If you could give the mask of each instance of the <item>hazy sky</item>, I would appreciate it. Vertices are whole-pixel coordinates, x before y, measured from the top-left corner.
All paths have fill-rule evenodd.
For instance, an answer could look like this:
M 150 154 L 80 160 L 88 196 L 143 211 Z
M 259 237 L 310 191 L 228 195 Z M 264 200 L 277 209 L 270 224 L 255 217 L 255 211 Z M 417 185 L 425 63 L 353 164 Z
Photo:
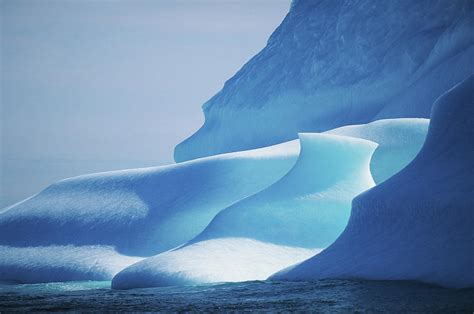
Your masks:
M 203 121 L 201 105 L 222 88 L 223 84 L 248 60 L 263 47 L 272 31 L 277 27 L 288 11 L 290 0 L 194 1 L 163 0 L 151 1 L 86 1 L 1 0 L 1 177 L 0 206 L 5 206 L 37 192 L 58 179 L 80 174 L 106 170 L 171 163 L 174 146 L 199 128 Z

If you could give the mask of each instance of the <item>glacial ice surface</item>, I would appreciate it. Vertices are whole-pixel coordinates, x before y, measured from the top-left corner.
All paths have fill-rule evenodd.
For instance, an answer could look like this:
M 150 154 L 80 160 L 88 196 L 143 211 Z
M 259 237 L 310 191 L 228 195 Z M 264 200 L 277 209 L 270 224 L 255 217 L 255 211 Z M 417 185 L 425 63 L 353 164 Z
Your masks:
M 434 103 L 427 139 L 422 149 L 415 159 L 404 169 L 386 181 L 359 196 L 354 200 L 350 219 L 346 228 L 339 238 L 329 247 L 321 253 L 299 264 L 290 267 L 271 276 L 269 280 L 304 280 L 328 278 L 359 278 L 381 280 L 416 280 L 451 287 L 461 288 L 474 286 L 473 227 L 474 188 L 474 76 L 471 76 L 444 94 Z
M 470 0 L 443 1 L 423 0 L 396 0 L 378 1 L 328 0 L 310 1 L 294 1 L 290 11 L 284 20 L 271 36 L 265 48 L 255 56 L 225 84 L 223 89 L 203 105 L 205 123 L 196 133 L 175 148 L 175 161 L 181 161 L 214 154 L 262 147 L 294 139 L 302 132 L 320 132 L 346 125 L 365 123 L 379 119 L 409 117 L 428 118 L 434 101 L 444 92 L 474 72 L 474 2 Z

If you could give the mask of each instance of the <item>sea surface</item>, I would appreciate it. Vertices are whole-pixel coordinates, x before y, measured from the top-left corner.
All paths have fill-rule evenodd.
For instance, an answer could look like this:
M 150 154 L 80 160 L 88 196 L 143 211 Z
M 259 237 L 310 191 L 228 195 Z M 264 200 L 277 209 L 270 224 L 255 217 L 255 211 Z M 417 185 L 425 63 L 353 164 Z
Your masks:
M 125 290 L 110 290 L 110 282 L 72 282 L 20 285 L 4 283 L 0 284 L 0 311 L 221 311 L 236 310 L 285 311 L 308 310 L 318 312 L 412 312 L 474 313 L 474 289 L 457 290 L 410 282 L 363 281 L 353 280 L 322 280 L 324 281 L 291 283 L 285 282 L 263 282 L 259 281 L 184 287 L 171 287 Z

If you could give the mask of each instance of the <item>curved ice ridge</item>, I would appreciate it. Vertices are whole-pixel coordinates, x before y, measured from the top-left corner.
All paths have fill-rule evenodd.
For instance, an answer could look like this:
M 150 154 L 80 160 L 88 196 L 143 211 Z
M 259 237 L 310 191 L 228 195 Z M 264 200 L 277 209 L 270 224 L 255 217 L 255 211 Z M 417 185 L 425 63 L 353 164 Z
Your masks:
M 278 267 L 284 267 L 305 258 L 331 243 L 339 234 L 347 223 L 352 197 L 374 185 L 369 168 L 370 159 L 378 144 L 365 140 L 342 136 L 323 134 L 300 134 L 301 151 L 299 159 L 289 173 L 269 188 L 222 211 L 216 217 L 201 235 L 183 247 L 146 259 L 121 271 L 113 278 L 113 287 L 122 289 L 138 287 L 195 284 L 229 281 L 257 280 Z
M 385 119 L 379 120 L 366 124 L 345 126 L 325 132 L 329 134 L 341 135 L 366 139 L 377 143 L 378 146 L 372 157 L 370 165 L 370 170 L 375 183 L 378 184 L 386 180 L 401 170 L 413 160 L 419 152 L 425 141 L 429 123 L 429 119 L 417 118 L 401 118 L 397 119 Z
M 474 77 L 472 76 L 441 96 L 434 104 L 427 140 L 419 154 L 408 166 L 388 180 L 356 198 L 353 202 L 352 213 L 347 227 L 335 243 L 320 254 L 310 259 L 271 276 L 270 280 L 303 280 L 329 278 L 360 278 L 382 280 L 417 280 L 455 288 L 474 287 L 473 256 L 473 247 L 474 169 Z
M 369 167 L 372 154 L 377 147 L 376 143 L 361 139 L 335 135 L 301 133 L 300 138 L 301 151 L 297 162 L 288 174 L 266 189 L 239 202 L 221 211 L 217 215 L 201 234 L 196 237 L 192 242 L 219 237 L 248 237 L 262 241 L 285 245 L 310 248 L 323 248 L 331 244 L 342 231 L 348 221 L 352 199 L 360 193 L 374 186 Z
M 172 166 L 102 173 L 69 179 L 58 183 L 37 195 L 0 213 L 0 243 L 22 247 L 3 247 L 0 257 L 0 278 L 25 282 L 50 281 L 84 279 L 111 279 L 120 269 L 116 265 L 128 266 L 138 260 L 122 255 L 151 255 L 189 240 L 193 234 L 182 233 L 184 227 L 199 233 L 206 226 L 194 226 L 205 222 L 193 219 L 194 212 L 199 210 L 218 211 L 230 204 L 235 199 L 254 193 L 260 187 L 274 182 L 294 165 L 299 151 L 299 140 L 258 150 L 216 156 Z M 371 172 L 391 175 L 405 165 L 399 161 L 412 159 L 424 139 L 428 123 L 426 119 L 395 119 L 377 121 L 369 124 L 343 127 L 329 132 L 376 141 L 379 145 L 371 161 Z M 168 211 L 181 220 L 169 224 L 166 211 L 140 229 L 140 220 L 133 215 L 145 206 L 149 212 L 166 210 L 168 205 Z M 146 203 L 135 197 L 147 189 L 154 199 Z M 96 259 L 87 258 L 87 251 L 92 245 L 103 249 L 96 248 L 91 256 L 100 256 Z M 104 243 L 115 245 L 117 249 L 105 248 Z M 146 228 L 154 225 L 157 229 L 150 233 Z M 225 250 L 226 242 L 216 242 Z M 123 236 L 127 230 L 139 230 Z M 70 245 L 67 231 L 73 240 Z M 96 238 L 100 230 L 105 234 Z M 209 246 L 215 242 L 207 242 Z
M 109 172 L 76 177 L 57 182 L 38 194 L 20 203 L 0 212 L 0 245 L 23 247 L 32 246 L 65 245 L 105 245 L 114 246 L 118 252 L 128 255 L 149 256 L 175 247 L 193 238 L 208 224 L 218 211 L 241 199 L 265 188 L 287 173 L 296 161 L 299 151 L 299 141 L 294 141 L 267 148 L 216 156 L 179 164 L 160 167 Z

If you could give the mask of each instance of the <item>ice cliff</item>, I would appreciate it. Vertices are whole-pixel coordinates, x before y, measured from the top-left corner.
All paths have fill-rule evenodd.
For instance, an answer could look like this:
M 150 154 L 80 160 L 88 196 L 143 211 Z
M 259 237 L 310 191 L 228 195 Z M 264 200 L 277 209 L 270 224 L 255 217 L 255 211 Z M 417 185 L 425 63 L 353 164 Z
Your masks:
M 474 72 L 474 2 L 470 0 L 390 0 L 384 1 L 354 0 L 302 0 L 294 2 L 289 13 L 269 39 L 266 47 L 254 57 L 224 85 L 223 89 L 202 106 L 206 122 L 196 133 L 175 148 L 175 161 L 181 161 L 221 153 L 262 147 L 297 138 L 299 132 L 319 132 L 345 125 L 365 123 L 383 118 L 416 117 L 429 117 L 431 106 L 435 99 L 448 89 Z

